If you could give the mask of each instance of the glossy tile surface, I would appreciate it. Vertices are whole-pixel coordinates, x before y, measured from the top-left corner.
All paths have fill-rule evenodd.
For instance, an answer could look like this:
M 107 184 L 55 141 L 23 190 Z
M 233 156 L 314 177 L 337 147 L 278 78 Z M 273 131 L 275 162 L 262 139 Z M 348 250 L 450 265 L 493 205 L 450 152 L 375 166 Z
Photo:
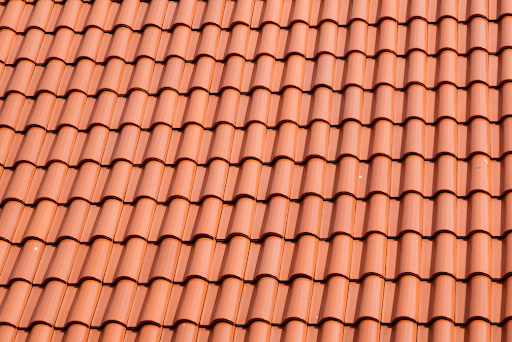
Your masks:
M 497 342 L 512 341 L 512 26 L 512 1 L 500 0 L 124 0 L 0 1 L 0 342 L 402 342 Z

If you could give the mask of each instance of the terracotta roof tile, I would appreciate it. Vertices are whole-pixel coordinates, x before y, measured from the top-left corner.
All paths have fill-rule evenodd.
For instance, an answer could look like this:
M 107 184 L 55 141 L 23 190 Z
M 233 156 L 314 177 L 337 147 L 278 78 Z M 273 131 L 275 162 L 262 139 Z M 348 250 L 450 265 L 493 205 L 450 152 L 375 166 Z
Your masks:
M 512 51 L 512 5 L 500 0 L 360 0 L 272 0 L 114 1 L 109 0 L 5 1 L 0 2 L 0 332 L 4 341 L 163 341 L 168 342 L 339 341 L 504 341 L 510 338 L 512 253 L 511 179 Z

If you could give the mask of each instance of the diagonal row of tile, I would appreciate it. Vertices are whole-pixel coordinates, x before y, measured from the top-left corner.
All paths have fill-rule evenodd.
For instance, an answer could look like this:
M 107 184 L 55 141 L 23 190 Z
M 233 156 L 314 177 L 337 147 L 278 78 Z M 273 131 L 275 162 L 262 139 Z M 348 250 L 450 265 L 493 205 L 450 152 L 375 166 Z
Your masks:
M 469 55 L 474 49 L 498 53 L 512 45 L 512 37 L 505 34 L 512 25 L 512 16 L 506 15 L 497 23 L 488 21 L 480 17 L 476 17 L 467 24 L 458 24 L 454 19 L 448 18 L 443 19 L 437 24 L 430 24 L 420 19 L 415 19 L 406 25 L 399 25 L 393 20 L 384 20 L 376 28 L 362 21 L 354 21 L 347 28 L 338 26 L 331 22 L 324 22 L 317 28 L 311 28 L 303 22 L 297 22 L 288 29 L 281 29 L 275 24 L 265 24 L 261 30 L 253 30 L 244 24 L 237 24 L 228 32 L 214 25 L 207 25 L 200 31 L 192 31 L 188 26 L 177 26 L 170 33 L 154 26 L 148 26 L 140 33 L 123 26 L 119 27 L 112 33 L 105 33 L 97 27 L 90 27 L 84 34 L 76 33 L 71 28 L 61 27 L 54 35 L 33 27 L 24 34 L 18 34 L 8 29 L 0 29 L 0 36 L 5 42 L 0 52 L 0 61 L 7 65 L 12 66 L 23 60 L 29 60 L 39 65 L 55 59 L 74 64 L 81 59 L 89 59 L 103 65 L 111 58 L 119 58 L 131 64 L 142 58 L 150 58 L 158 62 L 164 62 L 171 57 L 179 57 L 191 63 L 201 57 L 207 56 L 219 61 L 225 61 L 231 56 L 239 56 L 248 62 L 255 62 L 260 56 L 267 55 L 279 60 L 286 59 L 292 55 L 299 55 L 311 59 L 325 53 L 330 54 L 338 58 L 347 58 L 351 52 L 360 52 L 369 57 L 375 57 L 384 52 L 392 52 L 398 56 L 408 55 L 415 51 L 421 51 L 429 55 L 436 55 L 446 50 L 452 50 L 461 55 Z
M 0 213 L 1 239 L 17 245 L 29 239 L 36 239 L 49 244 L 57 244 L 61 239 L 69 238 L 84 243 L 89 243 L 98 238 L 105 238 L 120 243 L 125 242 L 132 237 L 137 237 L 153 243 L 168 237 L 176 238 L 185 243 L 190 243 L 202 236 L 224 242 L 234 236 L 244 236 L 257 243 L 268 236 L 276 236 L 289 240 L 295 240 L 306 233 L 325 241 L 338 234 L 344 234 L 359 240 L 373 233 L 379 233 L 391 239 L 396 239 L 410 231 L 430 240 L 444 231 L 460 238 L 469 238 L 472 234 L 481 232 L 497 238 L 502 238 L 512 230 L 511 209 L 512 203 L 510 193 L 500 200 L 483 193 L 474 193 L 468 200 L 458 199 L 451 193 L 443 193 L 433 199 L 426 199 L 412 192 L 398 200 L 379 194 L 372 195 L 368 201 L 355 200 L 351 195 L 341 195 L 332 202 L 322 200 L 316 196 L 307 196 L 300 202 L 292 202 L 281 196 L 273 197 L 265 204 L 246 197 L 240 198 L 233 204 L 223 204 L 218 198 L 208 198 L 200 204 L 191 204 L 182 198 L 174 198 L 168 205 L 160 204 L 149 198 L 139 199 L 134 205 L 126 204 L 116 199 L 108 199 L 101 205 L 93 205 L 81 199 L 74 199 L 68 207 L 46 200 L 40 201 L 35 207 L 25 206 L 17 201 L 9 201 L 4 204 Z
M 7 28 L 16 32 L 25 32 L 31 28 L 37 28 L 47 32 L 54 32 L 61 27 L 67 27 L 76 32 L 82 32 L 90 27 L 97 27 L 104 31 L 111 31 L 122 25 L 137 31 L 151 25 L 167 30 L 179 25 L 187 26 L 193 29 L 201 29 L 206 25 L 211 24 L 226 29 L 240 23 L 257 29 L 268 22 L 283 27 L 288 27 L 297 22 L 303 22 L 311 26 L 317 26 L 323 22 L 330 21 L 339 25 L 347 25 L 356 19 L 375 25 L 387 18 L 404 24 L 418 17 L 429 22 L 437 22 L 446 17 L 450 17 L 463 22 L 468 21 L 475 17 L 482 17 L 489 20 L 496 20 L 512 12 L 512 6 L 505 0 L 394 0 L 330 0 L 326 1 L 314 0 L 272 0 L 268 1 L 254 0 L 233 1 L 229 0 L 202 1 L 194 0 L 183 2 L 159 0 L 149 2 L 134 0 L 120 2 L 107 0 L 85 1 L 78 0 L 64 1 L 41 0 L 37 1 L 3 1 L 0 10 L 0 28 Z
M 476 319 L 482 319 L 492 323 L 505 323 L 510 317 L 509 297 L 511 282 L 496 283 L 481 275 L 471 278 L 467 283 L 459 282 L 444 274 L 431 282 L 424 282 L 413 276 L 404 276 L 396 282 L 386 281 L 377 276 L 367 276 L 361 283 L 350 282 L 341 276 L 331 277 L 326 283 L 317 283 L 305 278 L 298 278 L 287 284 L 279 283 L 271 277 L 260 278 L 256 284 L 245 283 L 235 278 L 227 278 L 219 284 L 212 284 L 196 277 L 185 284 L 174 284 L 164 279 L 156 279 L 148 287 L 124 278 L 113 286 L 104 285 L 94 280 L 86 280 L 79 286 L 70 286 L 58 281 L 50 281 L 44 287 L 32 286 L 23 280 L 12 283 L 8 290 L 0 288 L 1 295 L 5 297 L 0 312 L 0 322 L 25 329 L 39 323 L 47 324 L 61 329 L 77 323 L 97 328 L 112 322 L 119 323 L 133 329 L 148 323 L 175 327 L 186 321 L 210 327 L 222 321 L 244 327 L 255 321 L 262 321 L 277 325 L 283 325 L 290 321 L 297 320 L 313 325 L 318 325 L 327 320 L 335 320 L 352 325 L 368 319 L 384 324 L 393 324 L 400 320 L 406 319 L 421 324 L 430 324 L 439 319 L 446 319 L 458 324 L 467 324 Z
M 194 63 L 189 63 L 178 57 L 171 57 L 164 64 L 145 57 L 141 58 L 134 64 L 128 64 L 118 58 L 110 59 L 104 66 L 87 59 L 80 59 L 76 65 L 66 65 L 63 61 L 53 59 L 45 66 L 37 66 L 29 60 L 20 60 L 15 67 L 1 66 L 0 93 L 3 98 L 14 91 L 28 96 L 36 96 L 40 93 L 47 92 L 60 96 L 65 96 L 74 91 L 96 96 L 104 90 L 126 95 L 136 89 L 155 95 L 166 89 L 188 94 L 197 88 L 218 95 L 226 89 L 234 89 L 246 94 L 260 88 L 280 93 L 290 87 L 310 93 L 319 87 L 326 87 L 339 92 L 353 85 L 368 90 L 374 90 L 381 85 L 404 89 L 414 84 L 420 84 L 430 88 L 437 88 L 444 84 L 452 84 L 458 87 L 466 88 L 475 83 L 483 83 L 497 88 L 512 80 L 512 49 L 505 49 L 498 55 L 490 55 L 482 50 L 474 50 L 466 57 L 457 56 L 456 52 L 445 50 L 436 57 L 429 57 L 423 52 L 415 51 L 404 58 L 389 52 L 381 53 L 375 60 L 357 52 L 351 53 L 347 59 L 337 59 L 330 54 L 321 54 L 316 60 L 308 60 L 298 55 L 292 55 L 284 61 L 278 61 L 267 55 L 261 56 L 254 62 L 247 62 L 240 56 L 230 56 L 226 62 L 216 62 L 212 57 L 202 56 Z
M 317 121 L 323 121 L 331 126 L 340 126 L 351 120 L 365 126 L 372 125 L 379 120 L 387 120 L 394 124 L 404 126 L 408 120 L 417 119 L 431 125 L 445 119 L 450 119 L 458 123 L 468 124 L 476 118 L 482 118 L 497 124 L 512 115 L 512 82 L 507 82 L 497 89 L 491 88 L 481 83 L 475 83 L 465 91 L 447 83 L 434 90 L 428 90 L 420 85 L 411 85 L 404 92 L 387 85 L 380 85 L 372 93 L 355 86 L 347 87 L 341 94 L 326 87 L 318 87 L 311 93 L 304 93 L 295 88 L 287 88 L 280 94 L 273 94 L 264 88 L 257 89 L 250 94 L 243 94 L 233 89 L 226 89 L 217 96 L 200 89 L 193 90 L 188 96 L 179 94 L 173 90 L 163 90 L 156 97 L 143 91 L 133 89 L 127 97 L 119 96 L 111 91 L 101 91 L 97 97 L 90 97 L 79 91 L 72 91 L 64 99 L 47 92 L 40 93 L 35 99 L 15 92 L 0 100 L 0 126 L 24 133 L 31 127 L 39 127 L 54 132 L 64 126 L 70 126 L 81 131 L 89 130 L 98 125 L 117 131 L 129 124 L 137 126 L 144 130 L 152 129 L 156 125 L 163 124 L 182 131 L 188 124 L 196 124 L 210 131 L 220 124 L 228 124 L 238 128 L 246 128 L 254 122 L 273 129 L 288 121 L 305 129 Z
M 344 158 L 355 157 L 360 162 L 371 162 L 375 157 L 384 156 L 404 165 L 419 156 L 434 166 L 444 156 L 453 156 L 460 162 L 469 162 L 478 155 L 484 155 L 493 159 L 492 163 L 500 163 L 494 159 L 506 160 L 512 149 L 512 143 L 509 137 L 512 133 L 512 120 L 509 116 L 499 124 L 492 124 L 481 118 L 472 120 L 468 125 L 460 125 L 449 119 L 444 119 L 433 125 L 427 125 L 421 120 L 411 119 L 403 126 L 394 125 L 388 120 L 377 120 L 372 127 L 366 127 L 354 121 L 346 121 L 340 128 L 331 126 L 323 121 L 315 121 L 307 128 L 300 128 L 295 123 L 284 122 L 276 129 L 271 129 L 260 123 L 251 123 L 244 129 L 237 129 L 227 124 L 220 124 L 212 130 L 206 130 L 195 124 L 189 124 L 182 130 L 174 130 L 164 124 L 157 124 L 149 131 L 141 130 L 137 125 L 125 124 L 120 131 L 111 131 L 103 126 L 94 126 L 86 133 L 69 126 L 63 126 L 55 133 L 49 133 L 40 127 L 31 127 L 24 133 L 16 133 L 8 128 L 0 128 L 0 165 L 7 169 L 14 169 L 21 163 L 29 163 L 39 167 L 49 166 L 52 162 L 60 162 L 72 168 L 79 168 L 84 162 L 94 162 L 103 166 L 112 166 L 119 161 L 126 161 L 137 167 L 144 167 L 149 161 L 158 161 L 168 166 L 177 166 L 181 161 L 188 160 L 205 167 L 217 160 L 225 161 L 232 167 L 243 167 L 246 162 L 272 164 L 284 158 L 299 164 L 307 164 L 311 158 L 320 158 L 330 163 L 335 163 Z
M 413 275 L 419 279 L 432 281 L 443 275 L 466 282 L 480 275 L 506 282 L 512 271 L 512 239 L 510 233 L 501 241 L 481 232 L 473 234 L 466 240 L 458 239 L 450 233 L 440 233 L 432 239 L 422 239 L 417 233 L 407 232 L 396 240 L 390 239 L 379 233 L 371 233 L 363 240 L 355 240 L 347 235 L 337 234 L 328 242 L 309 235 L 303 235 L 295 241 L 288 241 L 276 236 L 269 236 L 258 242 L 252 242 L 244 236 L 234 236 L 226 242 L 220 242 L 207 237 L 199 237 L 192 243 L 185 244 L 174 238 L 166 237 L 158 243 L 149 243 L 138 237 L 128 238 L 125 244 L 114 243 L 104 237 L 97 238 L 89 246 L 70 239 L 63 239 L 56 245 L 46 245 L 39 240 L 29 239 L 20 246 L 1 241 L 0 285 L 10 287 L 17 280 L 39 285 L 55 280 L 71 285 L 77 285 L 91 278 L 106 284 L 114 284 L 127 278 L 140 284 L 148 284 L 160 278 L 182 284 L 196 278 L 216 283 L 232 277 L 251 283 L 258 282 L 261 277 L 271 277 L 282 282 L 292 282 L 297 278 L 305 277 L 317 281 L 326 281 L 335 275 L 358 282 L 375 275 L 395 282 L 407 275 Z
M 72 324 L 65 330 L 55 329 L 45 324 L 36 324 L 30 329 L 17 331 L 14 327 L 7 325 L 0 325 L 0 333 L 5 337 L 5 341 L 30 342 L 135 342 L 241 342 L 309 342 L 313 341 L 324 342 L 386 342 L 411 341 L 416 342 L 431 341 L 435 342 L 448 341 L 484 342 L 497 341 L 506 341 L 510 336 L 510 320 L 502 325 L 495 325 L 481 319 L 471 321 L 465 326 L 456 325 L 451 321 L 444 319 L 435 320 L 430 326 L 419 325 L 409 320 L 401 320 L 392 325 L 381 325 L 374 320 L 366 319 L 354 326 L 345 325 L 337 320 L 328 320 L 318 326 L 314 325 L 308 325 L 302 321 L 292 320 L 282 326 L 277 326 L 261 321 L 255 321 L 247 327 L 236 326 L 226 322 L 218 322 L 211 328 L 201 327 L 189 322 L 182 323 L 174 328 L 162 327 L 152 324 L 146 324 L 135 330 L 129 329 L 118 323 L 107 323 L 103 329 L 85 327 L 81 324 Z
M 82 199 L 96 204 L 112 197 L 131 204 L 141 198 L 148 197 L 159 202 L 166 202 L 175 198 L 183 198 L 192 202 L 201 202 L 207 198 L 214 197 L 226 202 L 233 202 L 242 197 L 247 197 L 266 202 L 275 196 L 282 196 L 295 201 L 310 195 L 315 195 L 328 200 L 347 194 L 360 199 L 367 199 L 374 194 L 383 194 L 397 199 L 409 193 L 417 193 L 425 197 L 432 198 L 444 193 L 452 193 L 460 197 L 468 197 L 477 192 L 483 192 L 495 197 L 505 197 L 512 189 L 511 169 L 512 165 L 512 156 L 507 154 L 500 162 L 478 153 L 467 161 L 458 161 L 454 156 L 444 155 L 432 162 L 415 155 L 407 156 L 403 162 L 397 162 L 383 156 L 377 156 L 369 162 L 359 162 L 355 157 L 343 157 L 336 163 L 329 163 L 319 158 L 310 158 L 303 166 L 288 159 L 279 159 L 271 165 L 262 165 L 259 161 L 252 159 L 244 161 L 241 166 L 231 166 L 224 160 L 214 160 L 206 166 L 199 166 L 191 160 L 182 160 L 175 166 L 166 166 L 158 161 L 150 161 L 141 168 L 123 160 L 115 162 L 112 167 L 102 167 L 95 162 L 87 161 L 78 168 L 72 168 L 60 162 L 52 162 L 45 170 L 28 163 L 20 163 L 13 169 L 4 169 L 0 178 L 0 194 L 3 204 L 12 199 L 31 205 L 43 200 L 50 200 L 64 205 L 75 199 Z

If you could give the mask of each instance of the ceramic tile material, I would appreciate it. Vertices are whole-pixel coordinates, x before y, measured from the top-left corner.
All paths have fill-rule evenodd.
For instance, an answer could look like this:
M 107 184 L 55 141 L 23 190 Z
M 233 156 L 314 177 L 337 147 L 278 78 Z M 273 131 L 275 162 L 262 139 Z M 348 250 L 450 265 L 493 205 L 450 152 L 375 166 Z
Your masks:
M 123 0 L 0 1 L 0 342 L 512 342 L 512 12 L 512 0 Z

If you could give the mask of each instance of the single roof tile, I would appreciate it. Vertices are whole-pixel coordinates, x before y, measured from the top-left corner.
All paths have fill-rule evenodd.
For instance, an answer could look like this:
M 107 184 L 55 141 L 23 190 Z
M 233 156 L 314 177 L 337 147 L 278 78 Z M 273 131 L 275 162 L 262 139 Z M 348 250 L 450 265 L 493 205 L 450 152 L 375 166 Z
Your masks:
M 19 21 L 24 10 L 25 5 L 25 1 L 12 1 L 8 2 L 0 21 L 0 26 L 16 31 Z
M 25 29 L 36 28 L 43 30 L 45 30 L 49 21 L 50 17 L 54 4 L 54 2 L 50 0 L 44 0 L 42 1 L 38 1 L 34 7 L 34 8 Z

